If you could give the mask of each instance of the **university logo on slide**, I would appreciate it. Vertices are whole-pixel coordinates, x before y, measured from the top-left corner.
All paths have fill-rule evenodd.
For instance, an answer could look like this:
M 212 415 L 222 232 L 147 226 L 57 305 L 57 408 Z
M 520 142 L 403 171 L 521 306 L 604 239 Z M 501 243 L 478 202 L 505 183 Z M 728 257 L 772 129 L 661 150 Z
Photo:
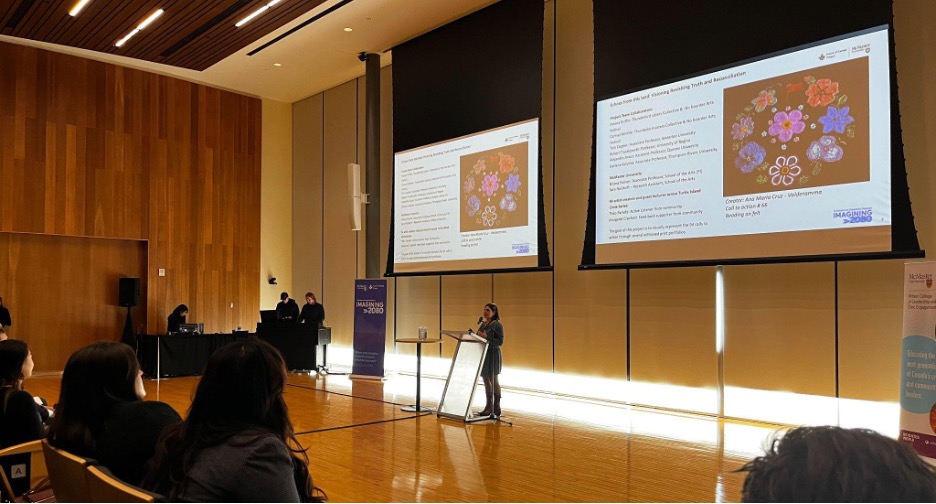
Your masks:
M 869 207 L 863 207 L 861 208 L 855 208 L 844 210 L 837 210 L 833 211 L 833 218 L 838 219 L 842 219 L 842 224 L 855 224 L 873 222 L 873 210 Z

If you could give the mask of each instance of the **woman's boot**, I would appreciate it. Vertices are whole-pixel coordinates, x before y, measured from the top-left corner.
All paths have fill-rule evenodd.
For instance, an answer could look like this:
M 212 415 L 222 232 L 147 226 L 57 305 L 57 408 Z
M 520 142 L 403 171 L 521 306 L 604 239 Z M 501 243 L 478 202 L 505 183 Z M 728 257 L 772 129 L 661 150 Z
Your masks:
M 492 394 L 486 392 L 486 404 L 484 409 L 477 415 L 483 417 L 490 416 L 492 413 L 493 404 L 492 403 Z
M 492 413 L 495 418 L 500 417 L 501 413 L 501 408 L 500 403 L 501 395 L 497 394 L 493 394 L 493 404 Z

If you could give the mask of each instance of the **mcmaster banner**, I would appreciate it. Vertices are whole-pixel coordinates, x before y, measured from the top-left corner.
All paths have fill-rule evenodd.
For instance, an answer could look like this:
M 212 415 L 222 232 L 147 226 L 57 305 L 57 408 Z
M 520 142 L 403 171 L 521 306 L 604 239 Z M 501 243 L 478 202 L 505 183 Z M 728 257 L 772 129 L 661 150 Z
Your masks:
M 921 456 L 936 460 L 936 287 L 933 282 L 936 277 L 936 261 L 905 264 L 904 311 L 903 334 L 902 344 L 900 440 L 914 448 Z
M 386 327 L 386 301 L 387 297 L 386 280 L 355 280 L 355 306 L 352 376 L 384 378 L 384 362 Z

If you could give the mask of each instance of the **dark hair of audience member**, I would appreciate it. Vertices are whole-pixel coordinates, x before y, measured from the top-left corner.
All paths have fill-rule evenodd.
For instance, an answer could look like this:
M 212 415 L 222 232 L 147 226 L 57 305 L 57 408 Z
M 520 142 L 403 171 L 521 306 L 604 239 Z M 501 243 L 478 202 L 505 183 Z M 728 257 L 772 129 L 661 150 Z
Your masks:
M 753 459 L 738 471 L 748 472 L 743 485 L 741 502 L 936 502 L 936 473 L 909 447 L 873 431 L 862 429 L 846 429 L 830 426 L 794 428 L 778 439 L 774 438 L 766 455 Z
M 12 394 L 23 389 L 23 367 L 25 362 L 29 355 L 29 349 L 26 343 L 19 340 L 9 339 L 0 341 L 0 387 L 2 387 L 2 393 L 3 407 L 0 411 L 5 411 L 7 402 Z
M 314 501 L 312 481 L 308 471 L 308 457 L 296 438 L 283 395 L 287 379 L 285 363 L 278 350 L 265 342 L 251 339 L 222 347 L 211 356 L 196 390 L 187 418 L 183 423 L 166 429 L 160 439 L 149 475 L 144 481 L 144 487 L 158 492 L 174 500 L 184 496 L 185 476 L 203 449 L 223 443 L 234 435 L 245 432 L 256 432 L 258 438 L 270 432 L 275 435 L 292 451 L 295 482 L 302 502 Z
M 84 456 L 95 453 L 95 439 L 103 430 L 107 413 L 114 403 L 139 400 L 134 383 L 141 369 L 133 351 L 127 344 L 107 341 L 96 343 L 80 349 L 71 355 L 64 368 L 60 396 L 50 428 L 49 437 L 50 443 L 59 448 Z

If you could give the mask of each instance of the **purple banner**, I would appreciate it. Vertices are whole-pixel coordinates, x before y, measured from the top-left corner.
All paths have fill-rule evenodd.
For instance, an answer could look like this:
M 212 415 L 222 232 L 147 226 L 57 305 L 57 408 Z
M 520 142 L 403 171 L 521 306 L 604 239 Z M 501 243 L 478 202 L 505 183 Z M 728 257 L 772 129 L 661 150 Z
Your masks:
M 387 297 L 386 280 L 359 280 L 355 280 L 355 307 L 352 375 L 384 377 L 384 362 L 386 327 L 386 301 Z

